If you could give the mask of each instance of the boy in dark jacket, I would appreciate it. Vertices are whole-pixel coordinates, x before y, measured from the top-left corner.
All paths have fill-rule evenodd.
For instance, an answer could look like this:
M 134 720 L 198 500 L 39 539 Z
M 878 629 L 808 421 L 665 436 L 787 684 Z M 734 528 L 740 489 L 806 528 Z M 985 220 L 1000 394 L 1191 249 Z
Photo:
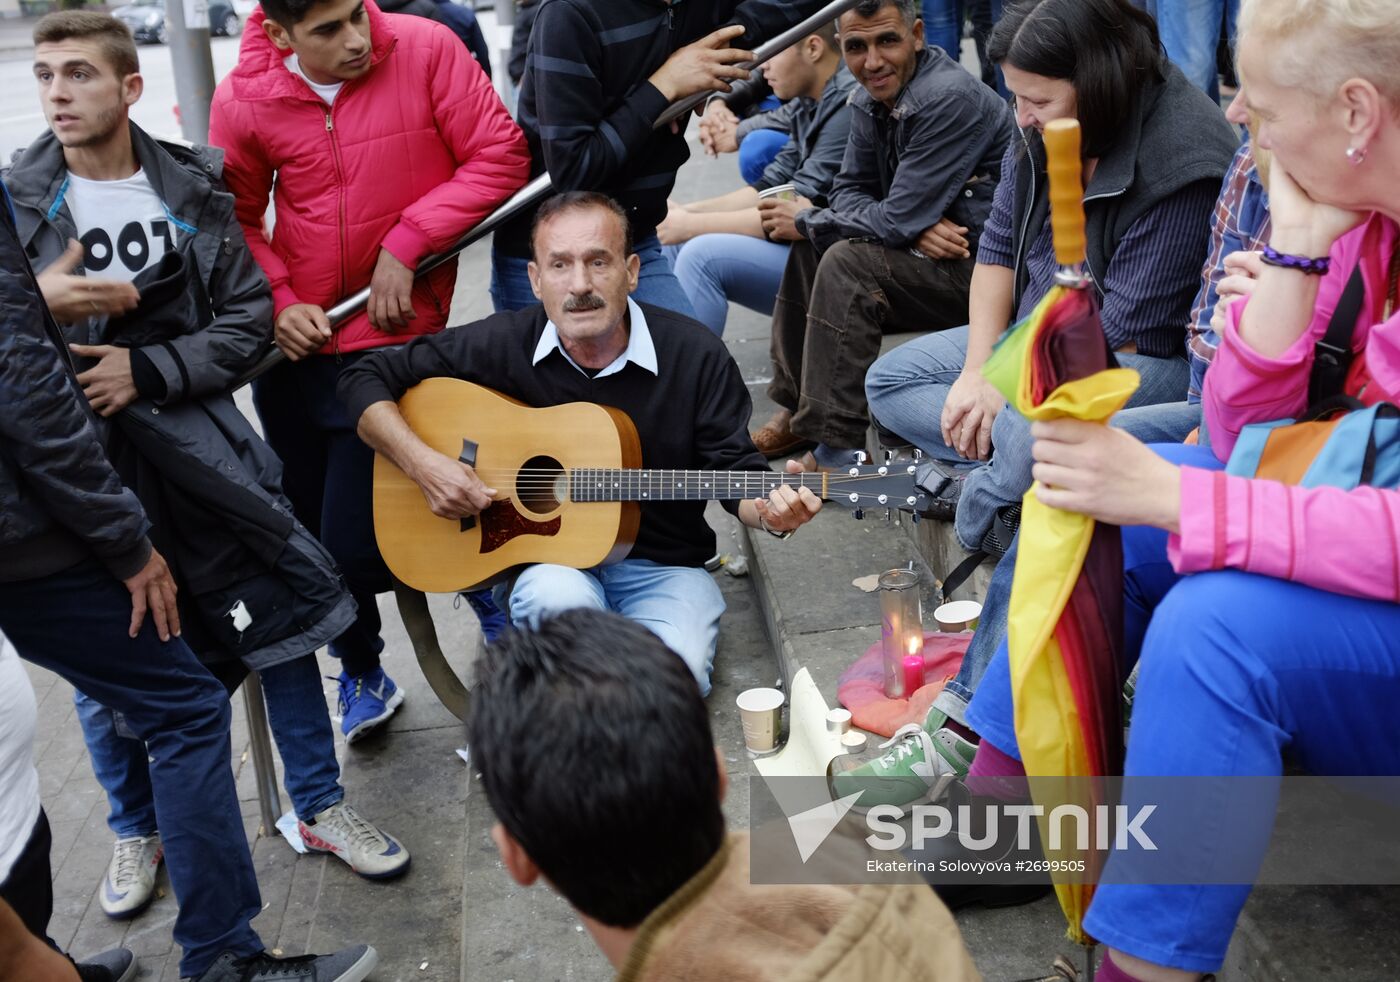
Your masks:
M 18 156 L 8 174 L 22 243 L 35 262 L 48 265 L 37 279 L 75 354 L 92 366 L 77 376 L 94 411 L 110 420 L 103 435 L 120 476 L 146 503 L 161 550 L 169 556 L 182 590 L 188 641 L 203 659 L 230 665 L 220 676 L 235 686 L 249 668 L 260 671 L 285 769 L 286 784 L 310 847 L 335 853 L 366 876 L 402 873 L 410 859 L 401 845 L 345 806 L 315 651 L 350 627 L 355 608 L 328 555 L 293 518 L 280 487 L 280 464 L 232 403 L 228 387 L 265 350 L 270 338 L 271 304 L 268 284 L 246 247 L 229 194 L 218 185 L 223 156 L 214 149 L 156 143 L 127 117 L 141 90 L 136 49 L 126 28 L 106 14 L 64 11 L 36 25 L 35 74 L 51 130 Z M 96 773 L 111 803 L 109 823 L 118 840 L 98 900 L 111 917 L 132 917 L 150 901 L 162 853 L 146 748 L 79 686 L 74 698 Z M 274 563 L 260 562 L 239 549 L 240 540 L 265 534 Z M 183 477 L 187 469 L 219 475 L 196 486 Z

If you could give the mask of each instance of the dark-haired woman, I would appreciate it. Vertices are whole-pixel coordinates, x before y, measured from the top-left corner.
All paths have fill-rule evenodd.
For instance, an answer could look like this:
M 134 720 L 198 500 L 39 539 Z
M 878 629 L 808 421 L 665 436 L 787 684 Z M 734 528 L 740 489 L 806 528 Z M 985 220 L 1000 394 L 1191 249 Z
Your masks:
M 1220 110 L 1163 57 L 1154 22 L 1126 0 L 1031 0 L 1011 8 L 993 32 L 988 46 L 1014 95 L 1022 139 L 1009 146 L 990 217 L 985 225 L 970 290 L 970 326 L 926 335 L 887 354 L 873 365 L 865 381 L 871 412 L 881 426 L 947 464 L 973 465 L 962 484 L 955 525 L 959 540 L 969 549 L 980 547 L 999 510 L 1018 502 L 1032 483 L 1029 426 L 979 373 L 997 338 L 1012 322 L 1026 316 L 1051 287 L 1055 271 L 1041 130 L 1053 118 L 1075 117 L 1082 127 L 1089 266 L 1099 295 L 1106 333 L 1122 365 L 1138 370 L 1143 381 L 1130 407 L 1182 402 L 1190 382 L 1185 333 L 1209 240 L 1210 216 L 1238 141 Z M 872 766 L 876 775 L 932 785 L 940 773 L 965 773 L 975 737 L 965 726 L 965 708 L 1006 628 L 985 619 L 959 674 L 941 693 L 921 731 Z M 1179 442 L 1196 423 L 1181 424 L 1177 414 L 1125 413 L 1120 424 L 1144 439 Z M 919 762 L 927 765 L 923 782 L 909 776 Z

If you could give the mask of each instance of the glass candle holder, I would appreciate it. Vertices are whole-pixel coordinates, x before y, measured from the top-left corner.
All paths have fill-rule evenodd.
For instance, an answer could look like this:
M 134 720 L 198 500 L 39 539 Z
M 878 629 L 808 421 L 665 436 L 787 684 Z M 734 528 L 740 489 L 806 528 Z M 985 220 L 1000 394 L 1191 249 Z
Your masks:
M 878 585 L 882 609 L 882 653 L 884 690 L 887 697 L 900 698 L 907 696 L 903 664 L 905 658 L 911 655 L 922 655 L 923 633 L 919 573 L 909 569 L 894 569 L 880 575 Z

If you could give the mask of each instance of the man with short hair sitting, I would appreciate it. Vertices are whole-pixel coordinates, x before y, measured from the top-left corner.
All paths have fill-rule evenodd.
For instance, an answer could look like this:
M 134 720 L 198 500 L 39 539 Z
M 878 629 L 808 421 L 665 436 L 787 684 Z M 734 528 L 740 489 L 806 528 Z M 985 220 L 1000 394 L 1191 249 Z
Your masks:
M 706 705 L 660 640 L 634 624 L 608 613 L 579 610 L 548 619 L 534 632 L 512 632 L 490 647 L 476 666 L 477 697 L 469 724 L 470 753 L 498 822 L 491 831 L 508 873 L 524 887 L 543 879 L 572 905 L 599 948 L 626 982 L 765 982 L 776 979 L 970 982 L 979 978 L 948 911 L 923 884 L 902 886 L 762 885 L 751 883 L 748 834 L 726 832 L 721 805 L 728 784 L 723 755 L 714 744 Z M 665 740 L 644 738 L 661 724 Z
M 927 48 L 914 0 L 864 0 L 839 20 L 840 42 L 847 66 L 863 88 L 851 98 L 851 137 L 828 206 L 797 213 L 795 225 L 802 238 L 791 251 L 775 306 L 771 345 L 774 373 L 768 393 L 780 409 L 753 436 L 760 452 L 776 457 L 815 445 L 815 464 L 828 468 L 848 464 L 853 451 L 864 446 L 869 419 L 863 380 L 887 332 L 939 330 L 965 323 L 975 247 L 1001 173 L 1001 159 L 1015 126 L 1006 103 L 939 50 Z
M 339 392 L 362 439 L 417 483 L 435 514 L 452 520 L 480 514 L 498 495 L 468 465 L 428 447 L 407 425 L 395 401 L 427 377 L 455 377 L 487 386 L 534 408 L 589 401 L 623 411 L 635 425 L 646 469 L 767 472 L 745 431 L 752 403 L 738 369 L 723 342 L 691 318 L 632 300 L 642 262 L 632 248 L 627 214 L 616 201 L 594 192 L 571 192 L 549 199 L 537 212 L 529 274 L 539 305 L 373 353 L 343 371 Z M 585 571 L 551 564 L 530 565 L 516 578 L 509 599 L 515 625 L 536 625 L 545 615 L 576 607 L 611 609 L 646 624 L 687 662 L 703 693 L 707 693 L 724 600 L 704 564 L 715 552 L 715 537 L 704 516 L 704 500 L 642 501 L 636 540 L 625 560 Z M 726 507 L 747 525 L 784 536 L 808 521 L 821 507 L 810 489 L 779 486 L 766 498 L 726 502 Z

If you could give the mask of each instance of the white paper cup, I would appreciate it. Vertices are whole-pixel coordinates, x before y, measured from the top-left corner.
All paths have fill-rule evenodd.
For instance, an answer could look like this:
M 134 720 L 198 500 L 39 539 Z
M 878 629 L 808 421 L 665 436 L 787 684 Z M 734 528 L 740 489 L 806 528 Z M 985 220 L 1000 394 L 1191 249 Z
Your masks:
M 741 692 L 735 701 L 740 711 L 745 744 L 749 751 L 756 754 L 772 753 L 776 748 L 780 729 L 781 711 L 785 696 L 780 690 L 772 688 L 755 688 Z
M 946 603 L 938 607 L 934 612 L 934 617 L 941 631 L 953 633 L 977 629 L 983 606 L 977 602 L 964 600 Z

